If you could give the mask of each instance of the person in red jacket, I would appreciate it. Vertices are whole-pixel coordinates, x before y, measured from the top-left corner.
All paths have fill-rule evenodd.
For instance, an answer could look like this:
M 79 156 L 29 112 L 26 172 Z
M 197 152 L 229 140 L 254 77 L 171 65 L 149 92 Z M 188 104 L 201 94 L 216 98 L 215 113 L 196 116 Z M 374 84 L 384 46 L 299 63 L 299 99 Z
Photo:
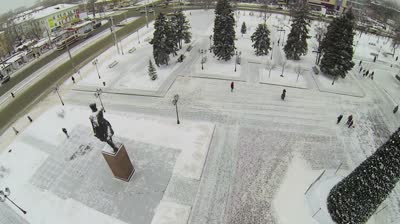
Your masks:
M 231 92 L 233 92 L 234 86 L 234 82 L 232 80 L 231 85 Z

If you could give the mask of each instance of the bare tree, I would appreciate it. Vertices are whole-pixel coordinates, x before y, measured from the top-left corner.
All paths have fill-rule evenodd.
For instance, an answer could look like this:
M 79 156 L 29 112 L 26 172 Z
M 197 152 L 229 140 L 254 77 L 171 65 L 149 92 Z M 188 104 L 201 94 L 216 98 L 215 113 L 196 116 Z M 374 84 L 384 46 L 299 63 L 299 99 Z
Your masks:
M 266 67 L 268 70 L 269 71 L 268 76 L 270 79 L 271 71 L 276 68 L 276 64 L 275 63 L 274 64 L 272 60 L 268 60 L 266 64 Z
M 299 76 L 304 74 L 305 70 L 306 71 L 301 65 L 302 64 L 298 64 L 295 69 L 295 71 L 297 75 L 296 83 L 297 81 L 298 83 Z
M 287 61 L 286 58 L 284 58 L 280 61 L 280 65 L 282 68 L 282 72 L 280 76 L 283 77 L 284 71 L 287 65 Z
M 317 53 L 316 58 L 316 64 L 317 66 L 320 62 L 322 54 L 321 55 L 320 48 L 321 44 L 324 37 L 327 32 L 327 24 L 323 22 L 324 23 L 319 22 L 319 25 L 315 28 L 316 36 L 315 34 L 316 41 L 314 45 L 313 44 L 314 52 L 316 52 Z
M 400 27 L 397 31 L 396 29 L 396 32 L 394 36 L 393 35 L 392 39 L 393 55 L 394 57 L 395 51 L 400 43 Z

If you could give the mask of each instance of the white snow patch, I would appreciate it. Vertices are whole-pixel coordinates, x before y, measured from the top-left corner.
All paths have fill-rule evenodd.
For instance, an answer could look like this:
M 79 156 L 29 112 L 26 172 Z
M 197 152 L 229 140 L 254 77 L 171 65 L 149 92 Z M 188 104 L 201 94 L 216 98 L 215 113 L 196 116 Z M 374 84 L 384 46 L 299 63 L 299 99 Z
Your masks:
M 190 206 L 179 204 L 173 202 L 169 202 L 161 201 L 157 208 L 154 216 L 152 220 L 151 224 L 187 224 L 188 219 L 190 214 L 191 208 Z

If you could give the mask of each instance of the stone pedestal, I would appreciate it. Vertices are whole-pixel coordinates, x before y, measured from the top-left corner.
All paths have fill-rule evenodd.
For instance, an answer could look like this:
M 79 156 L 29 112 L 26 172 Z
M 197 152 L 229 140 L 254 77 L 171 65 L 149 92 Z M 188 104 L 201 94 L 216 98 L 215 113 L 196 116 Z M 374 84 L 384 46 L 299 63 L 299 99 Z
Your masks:
M 130 178 L 134 175 L 135 170 L 131 162 L 129 157 L 123 144 L 120 144 L 118 151 L 115 153 L 111 151 L 105 150 L 103 148 L 102 153 L 111 170 L 115 177 L 124 181 L 129 182 Z M 111 147 L 106 147 L 109 148 Z

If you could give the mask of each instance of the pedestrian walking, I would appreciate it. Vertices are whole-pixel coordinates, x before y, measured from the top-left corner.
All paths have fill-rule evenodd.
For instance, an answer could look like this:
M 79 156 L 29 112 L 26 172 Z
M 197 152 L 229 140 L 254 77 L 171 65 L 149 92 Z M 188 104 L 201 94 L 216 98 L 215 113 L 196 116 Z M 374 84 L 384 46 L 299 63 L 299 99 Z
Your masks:
M 353 120 L 349 122 L 348 127 L 349 128 L 351 128 L 353 125 Z
M 353 117 L 351 114 L 348 118 L 348 119 L 346 123 L 347 124 L 349 124 L 352 120 L 353 122 Z
M 339 124 L 343 117 L 343 116 L 341 113 L 337 118 L 337 124 Z
M 369 70 L 367 70 L 366 75 L 367 77 L 369 74 Z
M 397 112 L 399 108 L 398 104 L 394 109 L 393 112 L 394 114 L 397 113 Z
M 370 78 L 373 77 L 374 73 L 374 71 L 370 74 Z
M 234 82 L 232 81 L 230 85 L 231 89 L 231 92 L 233 92 L 234 88 Z
M 374 78 L 374 76 L 372 75 L 370 77 L 372 81 Z
M 398 61 L 398 55 L 396 58 L 396 61 Z
M 30 116 L 27 116 L 28 119 L 32 124 L 33 120 Z
M 104 80 L 103 82 L 103 86 L 106 86 L 106 82 Z
M 284 100 L 286 95 L 286 91 L 284 88 L 283 91 L 281 95 L 281 99 Z
M 75 78 L 73 76 L 71 77 L 73 84 L 75 84 Z
M 14 99 L 15 97 L 15 96 L 13 92 L 11 92 L 11 95 Z
M 376 62 L 377 57 L 375 55 L 374 58 L 373 62 Z
M 18 136 L 19 132 L 15 127 L 12 127 L 13 130 L 16 136 L 17 134 Z
M 68 139 L 69 137 L 69 136 L 66 128 L 62 128 L 62 132 L 67 136 Z
M 360 67 L 362 63 L 362 60 L 360 60 L 359 65 Z
M 360 67 L 359 73 L 361 73 L 362 69 L 362 67 Z

